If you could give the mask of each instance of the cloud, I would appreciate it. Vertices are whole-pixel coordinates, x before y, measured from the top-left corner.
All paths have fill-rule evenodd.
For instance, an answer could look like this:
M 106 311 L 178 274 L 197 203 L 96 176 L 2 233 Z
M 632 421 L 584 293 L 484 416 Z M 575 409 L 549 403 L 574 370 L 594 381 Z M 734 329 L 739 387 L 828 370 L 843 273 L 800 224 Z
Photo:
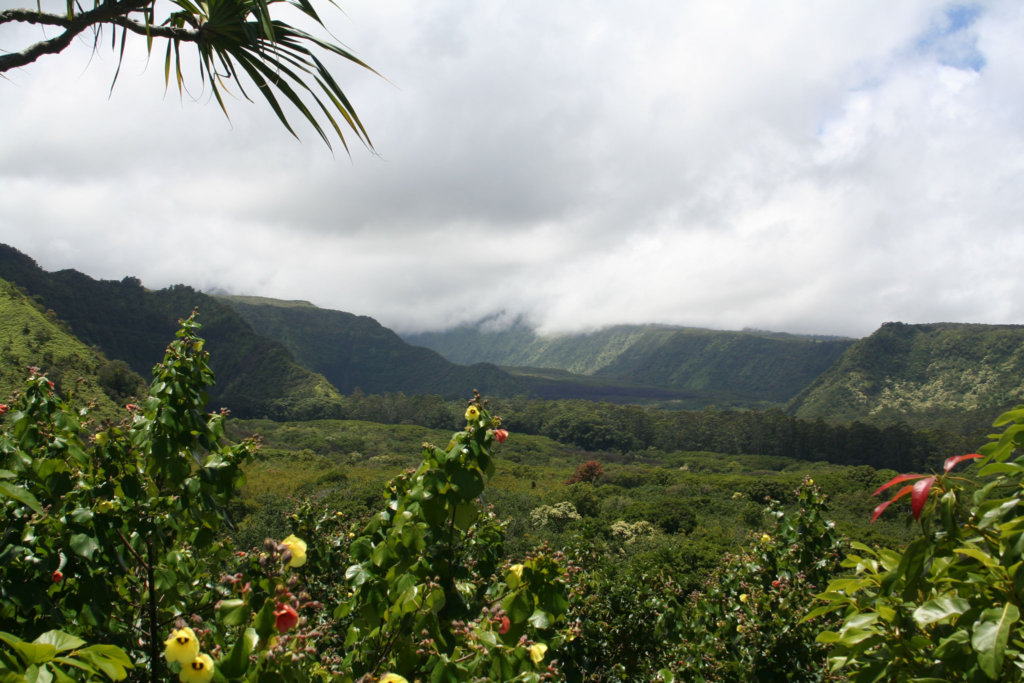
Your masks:
M 1022 11 L 1015 2 L 937 5 L 931 2 L 691 3 L 645 0 L 627 6 L 604 3 L 469 3 L 354 0 L 332 19 L 331 31 L 388 79 L 342 64 L 337 72 L 375 142 L 377 156 L 359 148 L 331 155 L 301 123 L 296 143 L 265 106 L 231 101 L 228 122 L 214 104 L 162 97 L 162 63 L 145 64 L 136 43 L 108 100 L 114 57 L 101 48 L 86 69 L 87 45 L 41 61 L 0 83 L 0 130 L 18 132 L 0 137 L 0 237 L 51 268 L 74 267 L 99 277 L 139 276 L 150 287 L 178 282 L 312 302 L 375 317 L 397 329 L 433 329 L 506 311 L 552 330 L 581 329 L 622 322 L 665 322 L 723 328 L 757 327 L 820 333 L 867 334 L 885 320 L 1019 322 L 1022 282 L 1012 265 L 1023 254 L 1020 187 L 1024 179 Z M 10 49 L 26 32 L 0 33 L 0 47 Z

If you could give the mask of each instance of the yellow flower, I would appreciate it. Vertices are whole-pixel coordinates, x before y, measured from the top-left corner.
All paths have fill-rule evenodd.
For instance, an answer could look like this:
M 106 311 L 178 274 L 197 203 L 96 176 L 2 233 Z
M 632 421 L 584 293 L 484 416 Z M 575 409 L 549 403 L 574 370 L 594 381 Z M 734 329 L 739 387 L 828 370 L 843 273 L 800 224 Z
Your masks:
M 807 481 L 807 483 L 809 486 L 813 486 L 814 484 L 814 480 L 811 478 L 810 477 Z
M 737 633 L 743 633 L 746 629 L 746 627 L 742 624 L 737 624 L 736 629 Z
M 307 544 L 293 534 L 281 541 L 291 552 L 292 557 L 289 563 L 289 567 L 300 567 L 306 563 L 306 556 Z
M 744 593 L 739 596 L 739 598 L 740 602 L 745 603 L 747 602 L 749 598 L 748 594 Z
M 529 652 L 531 660 L 533 661 L 535 665 L 540 665 L 543 660 L 548 649 L 547 645 L 543 643 L 537 643 L 529 647 Z
M 761 538 L 761 542 L 764 543 L 768 543 L 772 540 L 770 535 L 766 533 L 764 533 Z
M 510 572 L 514 574 L 521 579 L 523 571 L 523 564 L 515 564 L 510 567 Z
M 191 663 L 199 655 L 199 644 L 196 636 L 193 630 L 188 627 L 182 629 L 173 631 L 171 635 L 165 642 L 165 651 L 164 656 L 170 662 L 175 662 L 185 666 Z
M 182 683 L 209 683 L 213 677 L 214 673 L 214 663 L 211 657 L 205 653 L 201 653 L 190 662 L 183 665 L 178 677 Z
M 465 413 L 465 418 L 469 423 L 478 419 L 480 414 L 479 410 L 475 405 L 470 405 L 467 409 Z
M 379 678 L 379 683 L 408 683 L 407 679 L 400 675 L 392 673 L 386 673 L 380 680 Z

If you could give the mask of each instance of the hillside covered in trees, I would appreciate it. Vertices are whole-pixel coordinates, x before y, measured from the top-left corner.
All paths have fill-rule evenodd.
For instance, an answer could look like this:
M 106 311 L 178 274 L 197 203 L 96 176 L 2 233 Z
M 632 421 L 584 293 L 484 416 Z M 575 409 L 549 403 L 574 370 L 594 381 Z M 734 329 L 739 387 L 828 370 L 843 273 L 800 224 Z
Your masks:
M 813 418 L 821 417 L 833 422 L 842 423 L 858 420 L 880 425 L 890 425 L 902 421 L 924 428 L 939 427 L 962 430 L 987 426 L 992 415 L 1024 401 L 1024 325 L 983 325 L 960 323 L 918 324 L 886 323 L 870 336 L 851 345 L 837 362 L 792 400 L 788 409 L 798 417 Z
M 834 363 L 853 340 L 760 332 L 734 332 L 656 325 L 619 325 L 588 333 L 540 335 L 518 321 L 505 329 L 491 329 L 482 324 L 456 327 L 451 330 L 404 335 L 408 341 L 431 348 L 460 363 L 487 361 L 503 366 L 556 369 L 590 377 L 683 392 L 704 397 L 705 402 L 781 404 L 789 400 Z

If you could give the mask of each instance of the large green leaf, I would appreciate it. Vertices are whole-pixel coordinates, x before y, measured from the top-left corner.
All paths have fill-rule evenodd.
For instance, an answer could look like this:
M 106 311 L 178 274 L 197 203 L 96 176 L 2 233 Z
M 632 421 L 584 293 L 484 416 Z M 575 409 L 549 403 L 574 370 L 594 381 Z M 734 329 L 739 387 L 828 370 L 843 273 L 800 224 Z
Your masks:
M 971 644 L 978 654 L 978 663 L 984 673 L 994 680 L 998 680 L 1003 664 L 1006 647 L 1012 626 L 1020 617 L 1019 609 L 1013 603 L 1007 603 L 1003 608 L 996 607 L 984 611 L 974 626 Z
M 952 597 L 939 597 L 924 603 L 914 611 L 913 617 L 918 626 L 922 628 L 930 624 L 943 621 L 961 614 L 970 609 L 970 602 L 964 598 Z
M 27 506 L 37 513 L 41 512 L 41 505 L 32 493 L 23 488 L 4 481 L 0 481 L 0 497 L 5 496 L 13 499 Z
M 54 646 L 57 653 L 79 648 L 87 644 L 85 641 L 73 635 L 57 630 L 52 630 L 42 634 L 34 640 L 35 643 L 44 643 Z

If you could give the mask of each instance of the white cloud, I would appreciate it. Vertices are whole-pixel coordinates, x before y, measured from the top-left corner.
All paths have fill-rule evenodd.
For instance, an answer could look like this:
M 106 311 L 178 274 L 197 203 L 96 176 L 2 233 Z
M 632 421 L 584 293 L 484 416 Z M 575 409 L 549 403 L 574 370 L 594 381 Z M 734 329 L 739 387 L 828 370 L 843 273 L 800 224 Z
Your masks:
M 716 3 L 643 0 L 637 3 L 435 2 L 352 0 L 330 25 L 337 36 L 391 81 L 341 64 L 338 73 L 371 133 L 380 157 L 358 148 L 332 155 L 296 120 L 302 143 L 293 140 L 264 105 L 229 102 L 230 123 L 214 105 L 162 97 L 162 55 L 145 69 L 136 44 L 108 100 L 114 57 L 102 47 L 86 69 L 87 47 L 44 59 L 0 82 L 0 237 L 50 268 L 74 267 L 99 277 L 140 276 L 149 287 L 177 282 L 296 299 L 368 315 L 396 328 L 419 329 L 453 324 L 499 311 L 526 315 L 548 329 L 576 329 L 620 322 L 658 321 L 725 328 L 762 327 L 804 332 L 866 334 L 886 320 L 1020 322 L 1023 279 L 1012 265 L 1024 254 L 1020 187 L 1024 178 L 1024 57 L 1019 39 L 1024 22 L 1018 3 L 993 1 L 966 8 L 925 2 Z M 2 28 L 0 47 L 9 49 L 29 33 Z

